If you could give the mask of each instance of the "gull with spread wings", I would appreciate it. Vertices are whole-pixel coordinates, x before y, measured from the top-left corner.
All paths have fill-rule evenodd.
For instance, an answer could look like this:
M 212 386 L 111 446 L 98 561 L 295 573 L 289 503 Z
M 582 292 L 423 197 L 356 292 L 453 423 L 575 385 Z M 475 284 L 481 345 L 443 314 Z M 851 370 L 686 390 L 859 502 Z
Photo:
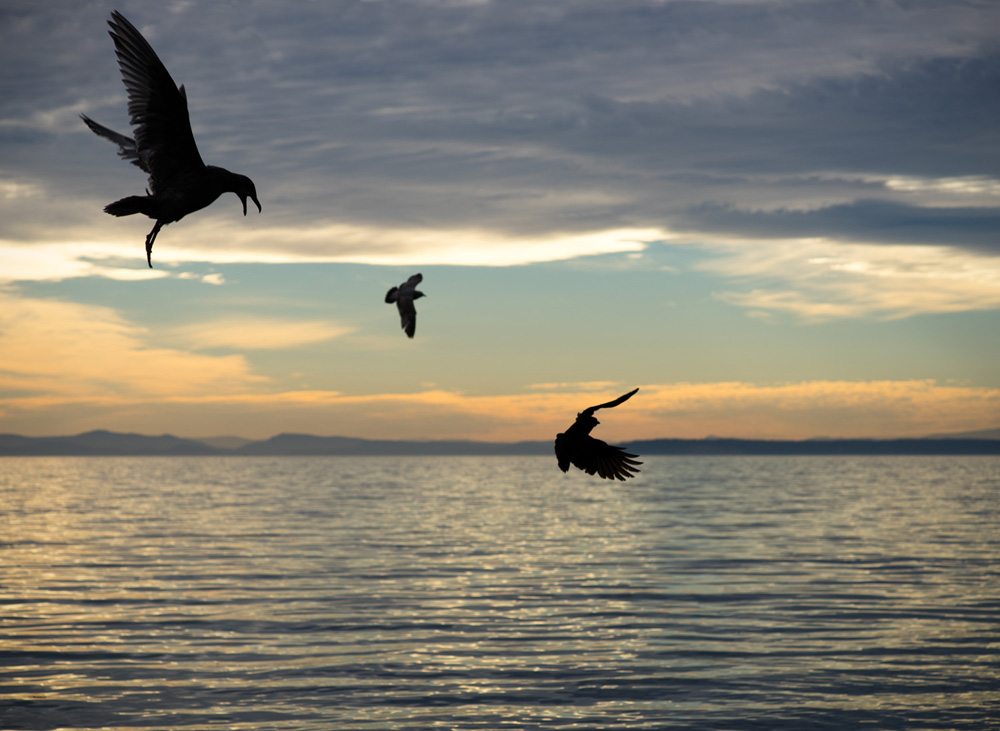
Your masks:
M 409 338 L 413 338 L 415 334 L 416 318 L 415 300 L 425 296 L 422 292 L 416 290 L 416 286 L 422 281 L 422 274 L 418 273 L 413 275 L 403 284 L 390 288 L 385 297 L 385 303 L 396 303 L 401 320 L 401 326 Z
M 611 401 L 590 407 L 579 413 L 575 422 L 563 433 L 558 434 L 555 441 L 555 451 L 560 469 L 566 473 L 571 464 L 591 475 L 596 474 L 605 479 L 617 479 L 623 481 L 639 472 L 637 465 L 643 464 L 635 459 L 636 455 L 625 452 L 623 448 L 610 445 L 589 435 L 593 428 L 600 423 L 593 415 L 598 409 L 615 407 L 632 397 L 639 389 L 637 388 Z
M 147 173 L 149 185 L 145 196 L 128 196 L 106 206 L 104 211 L 117 217 L 141 213 L 155 220 L 155 225 L 146 238 L 147 261 L 150 267 L 153 244 L 161 228 L 211 204 L 223 193 L 233 192 L 242 200 L 244 216 L 247 212 L 247 199 L 251 198 L 261 212 L 254 184 L 250 178 L 203 162 L 193 136 L 184 86 L 178 87 L 152 48 L 135 27 L 119 11 L 113 11 L 108 23 L 128 97 L 128 109 L 135 136 L 131 138 L 107 128 L 81 114 L 83 120 L 93 132 L 117 145 L 119 156 Z

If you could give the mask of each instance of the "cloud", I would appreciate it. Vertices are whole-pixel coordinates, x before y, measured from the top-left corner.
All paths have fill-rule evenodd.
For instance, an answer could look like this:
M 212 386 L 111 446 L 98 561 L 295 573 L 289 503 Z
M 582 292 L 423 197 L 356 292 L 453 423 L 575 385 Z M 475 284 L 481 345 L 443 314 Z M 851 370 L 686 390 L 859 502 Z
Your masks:
M 931 202 L 935 206 L 958 205 L 970 205 L 997 207 L 1000 202 L 1000 180 L 984 175 L 969 175 L 956 177 L 930 178 L 914 176 L 884 176 L 883 183 L 890 190 L 924 194 L 929 192 L 941 196 Z
M 815 381 L 770 385 L 742 383 L 675 384 L 647 389 L 648 404 L 644 408 L 673 425 L 670 433 L 683 436 L 732 435 L 755 438 L 799 438 L 803 435 L 838 437 L 863 437 L 921 436 L 935 431 L 940 424 L 943 432 L 964 431 L 969 424 L 986 425 L 1000 423 L 1000 389 L 941 383 L 931 380 L 901 381 Z
M 145 329 L 129 322 L 109 308 L 50 300 L 28 299 L 0 291 L 0 390 L 18 395 L 6 401 L 5 412 L 15 404 L 27 409 L 76 401 L 106 402 L 124 405 L 139 400 L 194 395 L 200 396 L 248 391 L 266 380 L 252 374 L 242 356 L 232 355 L 219 357 L 194 354 L 168 348 L 147 346 Z
M 595 381 L 591 382 L 572 382 L 542 383 L 530 384 L 527 388 L 536 390 L 551 391 L 561 390 L 578 393 L 582 391 L 602 391 L 613 390 L 618 383 L 610 381 Z
M 150 269 L 144 265 L 141 253 L 133 243 L 118 245 L 102 241 L 43 242 L 25 243 L 0 239 L 0 260 L 4 261 L 0 275 L 0 284 L 22 281 L 57 281 L 73 278 L 94 276 L 120 280 L 158 279 L 168 276 L 168 272 L 162 269 Z
M 707 205 L 687 212 L 688 228 L 698 231 L 700 235 L 721 234 L 761 240 L 767 238 L 822 238 L 828 241 L 916 245 L 951 247 L 996 255 L 1000 253 L 1000 241 L 997 236 L 1000 226 L 1000 195 L 994 194 L 994 207 L 918 206 L 869 199 L 805 210 L 781 210 L 761 211 L 741 210 L 729 206 Z M 942 191 L 943 184 L 894 182 L 897 189 Z M 985 180 L 978 190 L 1000 188 L 1000 181 Z
M 544 236 L 507 236 L 494 231 L 469 229 L 388 229 L 332 224 L 312 231 L 293 230 L 257 233 L 243 237 L 240 243 L 246 251 L 266 251 L 270 242 L 279 241 L 282 253 L 302 260 L 316 260 L 394 265 L 423 263 L 474 266 L 499 266 L 532 263 L 606 253 L 641 251 L 647 242 L 662 239 L 665 233 L 655 229 L 627 229 L 595 231 L 584 234 L 553 232 Z
M 601 254 L 642 251 L 648 242 L 669 238 L 669 233 L 656 229 L 613 229 L 585 233 L 555 232 L 542 236 L 511 236 L 488 230 L 464 229 L 394 229 L 333 223 L 308 229 L 265 227 L 248 230 L 230 222 L 214 219 L 167 229 L 158 237 L 153 269 L 146 268 L 140 241 L 126 240 L 121 232 L 104 240 L 81 240 L 70 243 L 40 241 L 27 244 L 0 240 L 0 255 L 6 263 L 0 282 L 54 280 L 90 276 L 124 279 L 158 278 L 170 275 L 170 268 L 190 262 L 235 263 L 292 263 L 327 262 L 405 265 L 510 266 Z M 220 284 L 221 273 L 204 277 L 205 283 Z
M 866 4 L 845 14 L 839 2 L 705 3 L 624 2 L 609 4 L 587 0 L 540 8 L 532 2 L 461 6 L 399 2 L 389 14 L 382 3 L 304 5 L 289 14 L 260 3 L 233 10 L 197 2 L 172 13 L 133 14 L 176 78 L 188 88 L 197 136 L 206 160 L 249 174 L 258 182 L 268 216 L 312 226 L 332 219 L 349 225 L 400 228 L 435 221 L 444 229 L 476 226 L 548 233 L 570 221 L 591 228 L 610 213 L 614 228 L 672 227 L 664 215 L 697 203 L 743 203 L 761 194 L 759 178 L 739 184 L 737 176 L 779 174 L 791 178 L 835 172 L 938 176 L 983 175 L 996 170 L 996 147 L 990 137 L 996 115 L 996 58 L 988 55 L 1000 11 L 988 5 L 923 2 L 917 6 Z M 43 87 L 37 97 L 28 85 L 12 88 L 12 116 L 40 135 L 28 149 L 51 143 L 52 126 L 36 122 L 38 98 L 53 99 L 48 116 L 73 124 L 55 142 L 64 161 L 61 179 L 91 169 L 95 188 L 125 193 L 126 180 L 139 189 L 145 181 L 74 119 L 80 105 L 112 127 L 123 128 L 126 112 L 103 12 L 95 7 L 93 16 L 53 23 L 39 10 L 5 53 Z M 691 185 L 695 172 L 730 179 L 729 186 Z M 88 59 L 69 63 L 68 50 L 49 58 L 54 40 Z M 773 189 L 769 204 L 787 200 L 790 185 Z M 80 68 L 108 71 L 98 82 Z
M 264 215 L 241 219 L 233 196 L 164 230 L 156 254 L 163 261 L 345 261 L 505 265 L 620 251 L 629 232 L 683 233 L 694 240 L 824 237 L 831 242 L 949 246 L 996 253 L 998 163 L 995 33 L 1000 8 L 987 3 L 864 4 L 845 13 L 840 2 L 696 3 L 572 0 L 545 7 L 515 0 L 507 3 L 397 3 L 389 13 L 383 3 L 301 5 L 292 13 L 258 2 L 240 9 L 200 2 L 132 15 L 187 93 L 204 159 L 253 176 L 265 205 Z M 71 14 L 58 5 L 5 11 L 11 33 L 0 60 L 27 71 L 7 81 L 0 142 L 18 151 L 3 178 L 20 202 L 0 209 L 0 232 L 17 242 L 114 241 L 139 249 L 150 224 L 144 219 L 112 221 L 99 211 L 107 201 L 143 188 L 146 180 L 75 119 L 81 109 L 124 131 L 125 100 L 100 6 Z
M 758 285 L 749 290 L 724 290 L 716 293 L 717 299 L 758 312 L 787 313 L 811 322 L 845 318 L 869 318 L 892 319 L 923 314 L 1000 309 L 1000 258 L 930 246 L 900 246 L 889 248 L 873 244 L 846 244 L 818 238 L 814 239 L 775 241 L 734 241 L 714 247 L 716 255 L 699 262 L 698 268 L 724 275 L 734 284 L 742 281 Z
M 40 186 L 36 183 L 28 181 L 24 182 L 15 180 L 8 180 L 0 178 L 0 198 L 8 200 L 14 200 L 29 197 L 38 196 L 41 190 Z
M 220 286 L 225 283 L 225 278 L 223 274 L 219 272 L 214 272 L 207 274 L 201 274 L 193 272 L 181 272 L 176 276 L 180 279 L 185 279 L 196 280 L 206 284 Z
M 550 439 L 570 425 L 580 409 L 620 395 L 629 385 L 617 384 L 596 391 L 586 384 L 579 390 L 472 395 L 432 388 L 417 392 L 353 395 L 332 391 L 267 391 L 259 389 L 225 393 L 135 394 L 128 398 L 85 399 L 71 394 L 43 399 L 9 397 L 0 402 L 8 430 L 36 433 L 65 433 L 92 428 L 95 423 L 117 430 L 168 432 L 193 437 L 232 432 L 236 422 L 241 436 L 264 438 L 280 432 L 404 439 L 448 438 L 508 441 Z M 736 382 L 642 385 L 637 396 L 603 420 L 601 437 L 616 443 L 656 437 L 699 438 L 711 435 L 748 438 L 865 437 L 919 436 L 930 433 L 995 428 L 1000 421 L 1000 389 L 917 380 L 913 381 L 811 381 L 771 385 Z
M 228 348 L 242 350 L 284 349 L 333 339 L 352 332 L 352 328 L 325 321 L 308 321 L 246 316 L 235 316 L 226 318 L 218 318 L 173 328 L 173 336 L 197 349 L 211 349 Z

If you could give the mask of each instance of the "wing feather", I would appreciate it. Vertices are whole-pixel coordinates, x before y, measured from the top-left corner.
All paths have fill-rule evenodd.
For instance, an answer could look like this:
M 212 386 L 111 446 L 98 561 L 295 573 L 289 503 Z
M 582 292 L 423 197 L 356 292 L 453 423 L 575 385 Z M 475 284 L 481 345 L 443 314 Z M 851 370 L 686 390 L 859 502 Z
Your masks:
M 404 297 L 397 299 L 397 306 L 401 319 L 401 326 L 405 331 L 409 338 L 413 338 L 415 334 L 416 320 L 416 309 L 412 297 Z
M 182 86 L 178 87 L 152 48 L 135 27 L 119 11 L 112 11 L 112 20 L 108 21 L 128 98 L 128 109 L 135 134 L 134 141 L 138 157 L 146 164 L 154 194 L 157 187 L 169 185 L 169 181 L 205 167 L 195 142 L 189 118 L 186 95 Z
M 573 444 L 567 455 L 570 462 L 580 469 L 591 475 L 596 474 L 605 479 L 617 479 L 623 481 L 641 471 L 636 467 L 643 463 L 635 459 L 636 455 L 628 453 L 621 447 L 614 446 L 588 435 L 580 439 L 577 443 Z

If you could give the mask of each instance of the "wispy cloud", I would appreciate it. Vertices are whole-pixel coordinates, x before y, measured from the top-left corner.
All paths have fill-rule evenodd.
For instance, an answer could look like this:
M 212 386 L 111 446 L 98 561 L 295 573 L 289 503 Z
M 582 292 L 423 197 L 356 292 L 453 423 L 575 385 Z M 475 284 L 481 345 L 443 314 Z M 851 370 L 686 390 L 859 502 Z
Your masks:
M 660 419 L 671 435 L 686 436 L 716 435 L 761 438 L 795 438 L 795 434 L 835 437 L 919 436 L 936 431 L 938 423 L 944 432 L 985 428 L 1000 421 L 1000 389 L 923 380 L 900 381 L 811 381 L 768 385 L 745 383 L 673 384 L 645 389 L 647 417 L 646 423 Z
M 211 358 L 156 352 L 157 372 L 119 385 L 100 383 L 95 363 L 60 390 L 46 382 L 57 375 L 51 372 L 31 379 L 6 378 L 5 388 L 23 388 L 27 393 L 0 398 L 0 411 L 9 425 L 29 433 L 52 427 L 52 420 L 60 417 L 62 433 L 91 428 L 96 414 L 103 426 L 114 429 L 166 431 L 189 437 L 231 431 L 238 422 L 241 435 L 260 439 L 283 431 L 382 438 L 466 438 L 488 440 L 550 439 L 571 424 L 578 410 L 618 395 L 628 386 L 610 383 L 578 384 L 575 390 L 558 384 L 535 384 L 522 391 L 492 395 L 473 395 L 432 387 L 415 392 L 354 395 L 322 390 L 272 390 L 248 374 L 240 358 Z M 749 438 L 856 437 L 894 437 L 995 427 L 1000 418 L 1000 389 L 918 380 L 910 381 L 812 381 L 769 385 L 739 382 L 642 384 L 639 396 L 606 420 L 605 437 L 619 441 L 663 437 L 698 438 L 712 435 Z M 184 388 L 159 380 L 159 367 L 206 368 L 199 382 L 184 380 Z M 149 365 L 129 342 L 123 352 L 136 367 Z M 114 345 L 115 333 L 101 343 Z M 73 350 L 66 345 L 58 350 L 64 354 Z M 38 386 L 44 395 L 31 393 Z
M 995 234 L 1000 227 L 1000 199 L 995 196 L 991 207 L 933 206 L 929 205 L 913 206 L 892 202 L 868 200 L 797 210 L 742 210 L 727 206 L 703 206 L 686 214 L 686 227 L 698 231 L 704 236 L 740 236 L 762 240 L 766 237 L 783 239 L 822 238 L 831 243 L 849 244 L 859 242 L 889 245 L 924 245 L 938 247 L 950 247 L 996 255 L 1000 250 Z M 943 188 L 929 186 L 925 189 L 940 192 Z
M 239 355 L 214 357 L 147 345 L 145 329 L 129 322 L 109 308 L 50 300 L 27 299 L 0 292 L 0 390 L 22 395 L 7 404 L 18 402 L 36 404 L 109 398 L 126 403 L 130 400 L 188 395 L 200 395 L 241 392 L 266 380 L 251 373 L 244 358 Z
M 192 262 L 225 263 L 365 263 L 391 266 L 404 265 L 511 266 L 602 254 L 642 251 L 648 243 L 670 237 L 667 232 L 656 229 L 614 229 L 586 233 L 554 232 L 541 236 L 512 236 L 488 230 L 427 228 L 404 229 L 328 224 L 309 229 L 266 226 L 240 230 L 230 221 L 215 219 L 188 226 L 165 229 L 157 241 L 155 270 L 144 269 L 143 236 L 132 224 L 133 238 L 126 240 L 127 232 L 117 232 L 99 240 L 91 228 L 82 232 L 96 238 L 70 241 L 38 241 L 27 244 L 0 240 L 0 255 L 8 264 L 0 275 L 0 281 L 45 281 L 87 276 L 115 278 L 153 278 L 167 275 L 169 268 Z
M 883 177 L 882 181 L 889 190 L 918 194 L 931 205 L 941 206 L 954 205 L 994 207 L 1000 206 L 1000 178 L 983 175 L 975 175 L 937 178 L 900 175 Z M 929 199 L 923 194 L 936 194 L 940 197 Z
M 582 391 L 606 391 L 614 388 L 620 384 L 610 381 L 595 381 L 591 382 L 554 382 L 529 384 L 528 389 L 547 391 L 565 391 L 578 393 Z
M 9 201 L 40 195 L 41 189 L 37 183 L 30 181 L 21 181 L 5 179 L 0 178 L 0 197 Z
M 195 349 L 221 349 L 254 350 L 285 349 L 332 339 L 351 333 L 353 328 L 326 321 L 309 321 L 243 316 L 235 316 L 224 318 L 210 318 L 203 321 L 173 328 L 172 335 Z
M 72 278 L 93 277 L 122 280 L 156 279 L 169 276 L 165 269 L 150 269 L 139 266 L 136 246 L 110 243 L 102 241 L 75 240 L 58 242 L 39 242 L 25 243 L 0 239 L 0 260 L 4 261 L 0 272 L 0 284 L 22 281 L 59 281 Z
M 750 240 L 718 247 L 718 256 L 699 262 L 699 268 L 723 274 L 733 282 L 750 282 L 750 290 L 729 289 L 715 294 L 719 299 L 761 313 L 787 313 L 811 322 L 848 318 L 871 318 L 890 319 L 923 314 L 1000 309 L 1000 258 L 936 247 L 900 246 L 890 248 L 872 244 L 837 244 L 824 239 L 758 242 Z

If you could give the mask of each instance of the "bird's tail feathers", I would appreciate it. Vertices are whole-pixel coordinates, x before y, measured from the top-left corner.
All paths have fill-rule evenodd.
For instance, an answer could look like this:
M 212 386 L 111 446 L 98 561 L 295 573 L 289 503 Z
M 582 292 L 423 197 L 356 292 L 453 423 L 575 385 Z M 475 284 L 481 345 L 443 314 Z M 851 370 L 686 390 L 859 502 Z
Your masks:
M 152 218 L 158 217 L 153 210 L 153 200 L 151 196 L 128 196 L 105 206 L 104 211 L 109 214 L 119 217 L 141 213 Z
M 389 289 L 385 298 L 385 303 L 391 303 L 395 302 L 398 298 L 398 287 L 394 286 Z

